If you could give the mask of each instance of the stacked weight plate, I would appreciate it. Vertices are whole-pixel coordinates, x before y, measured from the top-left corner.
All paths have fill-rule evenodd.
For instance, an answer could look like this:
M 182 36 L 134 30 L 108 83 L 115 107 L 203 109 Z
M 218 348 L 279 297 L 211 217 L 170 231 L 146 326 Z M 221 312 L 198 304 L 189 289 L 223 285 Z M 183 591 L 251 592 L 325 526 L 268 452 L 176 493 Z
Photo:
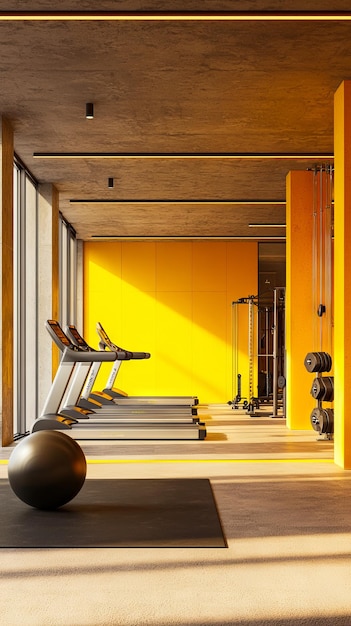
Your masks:
M 324 408 L 322 405 L 323 402 L 332 402 L 334 399 L 334 378 L 331 376 L 322 376 L 321 374 L 325 372 L 328 373 L 332 367 L 332 357 L 326 352 L 310 352 L 305 356 L 304 364 L 308 372 L 317 374 L 313 381 L 311 389 L 311 394 L 317 401 L 317 405 L 313 410 L 310 417 L 312 427 L 320 434 L 331 435 L 334 429 L 334 412 L 332 408 Z
M 315 372 L 330 372 L 332 365 L 332 359 L 330 355 L 326 352 L 310 352 L 305 356 L 304 364 L 308 372 L 314 373 Z
M 333 433 L 334 419 L 334 413 L 332 408 L 315 407 L 312 412 L 310 418 L 313 429 L 317 431 L 320 434 L 324 434 L 328 435 Z
M 316 377 L 312 383 L 311 394 L 316 400 L 327 402 L 332 402 L 334 398 L 334 377 L 330 376 L 321 377 Z

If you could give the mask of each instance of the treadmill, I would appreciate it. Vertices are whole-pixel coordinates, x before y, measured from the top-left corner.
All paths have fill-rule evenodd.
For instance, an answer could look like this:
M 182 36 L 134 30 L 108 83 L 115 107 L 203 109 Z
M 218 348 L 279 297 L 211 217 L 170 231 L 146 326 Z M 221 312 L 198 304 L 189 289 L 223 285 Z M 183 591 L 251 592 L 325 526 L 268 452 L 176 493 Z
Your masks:
M 117 401 L 121 403 L 145 402 L 146 401 L 156 405 L 159 404 L 177 406 L 183 405 L 193 407 L 199 404 L 198 396 L 130 396 L 125 392 L 114 387 L 114 384 L 122 361 L 114 363 L 107 381 L 106 386 L 103 390 L 103 392 L 111 396 Z M 112 351 L 123 350 L 114 343 L 107 334 L 100 322 L 98 322 L 96 328 L 99 338 L 99 347 L 102 351 L 107 349 Z M 145 358 L 150 358 L 150 353 L 143 353 L 147 355 Z
M 31 432 L 55 429 L 65 431 L 76 440 L 97 440 L 101 439 L 124 440 L 183 440 L 206 439 L 206 429 L 204 423 L 172 421 L 164 421 L 161 417 L 127 418 L 105 416 L 97 417 L 92 411 L 73 405 L 66 404 L 67 399 L 72 398 L 72 389 L 77 386 L 77 381 L 85 380 L 94 361 L 103 362 L 112 362 L 118 359 L 127 361 L 130 357 L 127 351 L 85 351 L 72 344 L 56 320 L 47 320 L 46 325 L 47 330 L 62 353 L 60 363 L 42 412 L 33 424 Z
M 81 393 L 78 404 L 81 408 L 96 410 L 96 402 L 100 403 L 101 413 L 114 413 L 130 415 L 142 412 L 160 413 L 170 415 L 188 415 L 197 416 L 197 407 L 189 403 L 183 403 L 171 402 L 169 399 L 160 397 L 157 402 L 147 397 L 143 398 L 127 397 L 118 397 L 114 396 L 113 391 L 107 391 L 107 388 L 103 391 L 92 390 L 101 366 L 101 362 L 95 362 L 92 365 Z M 66 327 L 66 334 L 74 345 L 85 351 L 93 351 L 93 349 L 86 341 L 73 324 Z M 127 352 L 131 360 L 138 359 L 149 358 L 149 353 L 125 351 L 121 348 L 112 348 L 110 343 L 110 351 L 117 351 Z M 122 360 L 116 359 L 113 364 L 109 380 L 115 379 Z

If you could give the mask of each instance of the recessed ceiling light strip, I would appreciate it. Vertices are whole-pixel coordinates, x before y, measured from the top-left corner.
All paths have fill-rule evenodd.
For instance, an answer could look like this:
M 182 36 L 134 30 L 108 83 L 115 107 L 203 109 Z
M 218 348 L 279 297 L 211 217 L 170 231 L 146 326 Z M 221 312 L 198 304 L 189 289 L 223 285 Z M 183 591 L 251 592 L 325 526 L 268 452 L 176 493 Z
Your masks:
M 25 20 L 38 21 L 109 21 L 113 20 L 118 21 L 256 21 L 272 22 L 277 21 L 351 21 L 351 11 L 345 11 L 275 11 L 250 12 L 236 11 L 212 11 L 202 12 L 180 11 L 137 11 L 133 12 L 101 11 L 0 11 L 0 20 L 6 20 L 21 21 Z
M 164 235 L 160 236 L 124 235 L 91 235 L 91 239 L 98 240 L 256 240 L 254 241 L 261 240 L 279 240 L 283 241 L 287 238 L 284 236 L 233 236 L 228 235 L 210 236 L 191 236 L 193 235 L 185 236 L 180 236 Z
M 324 159 L 331 160 L 335 156 L 331 153 L 318 154 L 314 153 L 229 153 L 231 152 L 216 153 L 208 152 L 190 153 L 186 152 L 182 153 L 162 153 L 156 152 L 152 153 L 136 152 L 114 152 L 116 153 L 104 152 L 100 153 L 94 152 L 69 152 L 65 153 L 59 152 L 33 152 L 33 158 L 50 159 L 250 159 L 257 160 L 266 159 L 309 160 L 314 159 L 319 161 Z
M 286 224 L 282 223 L 258 223 L 254 224 L 249 224 L 249 227 L 252 228 L 285 228 L 286 226 Z
M 278 201 L 276 200 L 263 200 L 217 199 L 128 199 L 71 199 L 68 201 L 72 204 L 201 204 L 199 205 L 207 204 L 250 205 L 266 205 L 270 206 L 275 205 L 285 205 L 287 201 L 283 200 Z

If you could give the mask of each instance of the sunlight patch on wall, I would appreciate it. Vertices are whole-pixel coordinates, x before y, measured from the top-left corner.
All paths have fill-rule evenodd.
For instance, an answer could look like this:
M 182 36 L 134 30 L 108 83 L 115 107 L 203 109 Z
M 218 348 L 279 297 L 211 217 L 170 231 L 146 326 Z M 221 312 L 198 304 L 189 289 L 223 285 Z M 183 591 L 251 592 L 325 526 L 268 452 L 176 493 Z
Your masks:
M 125 390 L 131 395 L 155 394 L 164 395 L 198 395 L 201 402 L 227 402 L 232 396 L 232 369 L 231 304 L 233 300 L 257 289 L 257 247 L 255 243 L 231 242 L 186 242 L 86 242 L 84 246 L 85 284 L 85 304 L 84 333 L 93 347 L 97 346 L 96 322 L 100 321 L 113 341 L 125 349 L 149 351 L 152 359 L 122 364 L 116 386 Z M 103 386 L 108 374 L 104 366 L 96 385 Z M 246 268 L 243 275 L 242 264 Z

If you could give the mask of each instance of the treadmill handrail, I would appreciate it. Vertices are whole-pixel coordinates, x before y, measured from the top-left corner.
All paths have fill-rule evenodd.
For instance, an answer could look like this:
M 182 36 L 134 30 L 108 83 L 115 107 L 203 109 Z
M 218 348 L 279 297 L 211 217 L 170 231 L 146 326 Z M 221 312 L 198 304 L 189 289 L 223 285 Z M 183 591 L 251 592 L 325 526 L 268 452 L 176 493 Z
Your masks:
M 96 327 L 97 332 L 100 340 L 99 345 L 100 349 L 105 349 L 106 347 L 110 350 L 116 351 L 124 349 L 113 343 L 102 326 L 100 322 L 97 322 Z M 135 351 L 128 351 L 132 355 L 130 359 L 146 359 L 150 358 L 151 354 L 147 352 Z
M 71 324 L 66 327 L 66 333 L 68 337 L 71 337 L 73 345 L 74 345 L 81 349 L 85 351 L 97 351 L 90 346 L 82 336 L 77 329 L 75 325 Z M 117 353 L 121 353 L 121 352 L 126 354 L 126 356 L 123 360 L 128 360 L 132 358 L 132 353 L 121 348 L 116 347 L 113 351 Z M 105 349 L 100 347 L 98 348 L 102 351 Z M 123 359 L 118 358 L 117 360 L 121 360 Z
M 81 350 L 75 351 L 70 348 L 66 347 L 63 352 L 62 357 L 62 362 L 75 362 L 79 363 L 88 362 L 92 363 L 95 362 L 111 362 L 117 360 L 117 353 L 100 351 L 87 351 Z M 105 358 L 108 354 L 110 358 Z

